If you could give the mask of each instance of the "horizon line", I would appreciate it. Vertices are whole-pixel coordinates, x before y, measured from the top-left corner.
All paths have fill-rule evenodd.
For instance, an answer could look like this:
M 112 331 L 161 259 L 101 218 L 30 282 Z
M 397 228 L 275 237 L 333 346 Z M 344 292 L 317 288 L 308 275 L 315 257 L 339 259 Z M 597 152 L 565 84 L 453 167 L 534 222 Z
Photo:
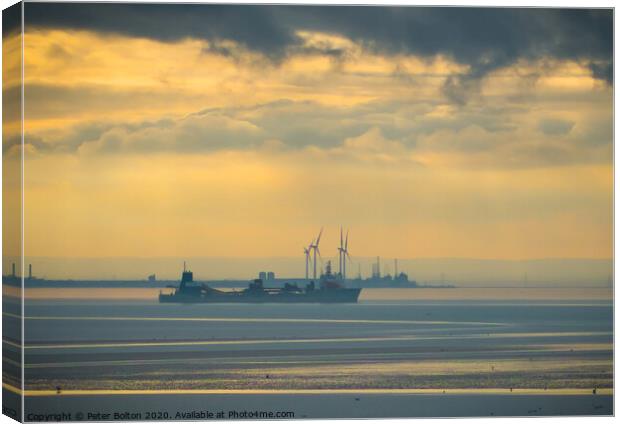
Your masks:
M 53 256 L 31 255 L 23 258 L 50 259 L 94 260 L 111 259 L 177 259 L 181 260 L 200 259 L 240 259 L 244 260 L 257 259 L 296 259 L 303 258 L 303 255 L 293 256 L 283 256 L 279 255 L 269 256 L 227 256 L 223 255 L 201 256 L 185 256 L 181 255 L 177 256 Z M 601 261 L 613 261 L 614 257 L 605 258 L 595 257 L 559 257 L 519 258 L 512 259 L 508 258 L 489 258 L 465 256 L 430 256 L 408 257 L 374 255 L 372 256 L 352 256 L 356 259 L 373 259 L 379 258 L 389 260 L 395 259 L 400 260 L 465 260 L 488 261 L 523 262 L 539 261 L 562 260 L 578 260 Z M 4 258 L 21 258 L 18 256 L 4 256 Z M 326 254 L 325 258 L 335 258 L 338 256 L 327 256 Z

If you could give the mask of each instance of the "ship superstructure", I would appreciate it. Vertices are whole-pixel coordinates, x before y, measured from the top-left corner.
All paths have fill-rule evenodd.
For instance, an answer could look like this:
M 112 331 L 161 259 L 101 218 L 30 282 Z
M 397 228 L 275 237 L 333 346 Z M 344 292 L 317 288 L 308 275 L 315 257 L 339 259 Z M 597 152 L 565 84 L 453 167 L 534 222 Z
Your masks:
M 362 289 L 356 288 L 346 288 L 331 272 L 331 263 L 328 262 L 325 273 L 321 277 L 318 288 L 313 279 L 303 287 L 299 287 L 297 284 L 287 283 L 281 288 L 269 288 L 265 287 L 262 279 L 256 279 L 249 283 L 246 289 L 239 291 L 228 291 L 212 288 L 207 284 L 193 282 L 193 272 L 184 269 L 179 286 L 170 294 L 160 293 L 159 298 L 160 303 L 356 303 Z

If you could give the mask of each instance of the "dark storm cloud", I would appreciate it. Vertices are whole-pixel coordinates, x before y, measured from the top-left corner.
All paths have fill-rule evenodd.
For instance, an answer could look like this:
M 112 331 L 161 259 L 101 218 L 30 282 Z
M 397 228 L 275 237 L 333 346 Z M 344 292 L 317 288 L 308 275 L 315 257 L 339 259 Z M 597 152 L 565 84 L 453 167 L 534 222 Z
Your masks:
M 463 64 L 471 65 L 471 72 L 464 77 L 450 80 L 445 88 L 457 100 L 473 81 L 493 70 L 510 64 L 521 58 L 549 57 L 585 61 L 596 78 L 612 83 L 613 15 L 612 10 L 556 9 L 385 7 L 218 5 L 199 5 L 83 4 L 26 3 L 26 27 L 64 27 L 114 33 L 170 41 L 191 37 L 215 41 L 232 40 L 275 59 L 282 58 L 291 47 L 299 47 L 300 40 L 294 35 L 297 29 L 341 34 L 364 45 L 367 49 L 389 53 L 411 53 L 428 57 L 443 53 Z
M 21 31 L 21 25 L 22 21 L 21 16 L 21 3 L 16 3 L 2 11 L 2 32 L 3 38 L 13 33 Z
M 236 7 L 221 5 L 187 5 L 169 4 L 153 5 L 104 3 L 106 4 L 28 3 L 25 8 L 27 25 L 48 27 L 81 29 L 115 33 L 131 36 L 144 37 L 168 42 L 190 37 L 211 40 L 234 40 L 253 50 L 260 51 L 270 56 L 279 55 L 284 47 L 295 42 L 295 37 L 287 26 L 277 20 L 278 16 L 271 7 L 246 6 Z

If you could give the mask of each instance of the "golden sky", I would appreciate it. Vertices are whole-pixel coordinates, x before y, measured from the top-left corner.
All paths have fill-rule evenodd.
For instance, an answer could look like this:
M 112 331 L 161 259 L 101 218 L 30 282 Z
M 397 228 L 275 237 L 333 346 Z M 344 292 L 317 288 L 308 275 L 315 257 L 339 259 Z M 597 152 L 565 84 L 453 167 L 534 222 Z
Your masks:
M 25 25 L 25 243 L 27 256 L 93 257 L 110 256 L 295 256 L 325 226 L 324 251 L 335 250 L 340 225 L 350 229 L 350 251 L 356 256 L 449 257 L 520 259 L 560 257 L 607 258 L 612 257 L 612 87 L 592 74 L 591 65 L 578 58 L 545 56 L 522 57 L 470 79 L 472 65 L 445 54 L 382 51 L 345 34 L 304 28 L 294 30 L 298 45 L 276 60 L 235 40 L 186 37 L 170 40 L 85 29 Z M 17 134 L 18 120 L 5 121 L 5 137 Z M 446 91 L 454 81 L 460 82 L 457 100 Z M 5 95 L 18 86 L 17 80 L 4 82 Z M 3 40 L 5 49 L 19 42 L 15 36 Z

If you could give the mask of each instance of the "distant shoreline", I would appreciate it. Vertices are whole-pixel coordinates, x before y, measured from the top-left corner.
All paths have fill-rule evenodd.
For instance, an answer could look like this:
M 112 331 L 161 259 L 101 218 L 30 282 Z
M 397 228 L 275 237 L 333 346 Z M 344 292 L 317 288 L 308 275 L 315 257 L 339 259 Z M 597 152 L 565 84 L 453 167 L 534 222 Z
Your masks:
M 172 286 L 176 287 L 180 282 L 177 280 L 155 280 L 157 281 L 123 279 L 117 280 L 65 279 L 51 280 L 35 278 L 25 278 L 24 283 L 26 288 L 168 288 Z M 361 288 L 400 288 L 454 288 L 457 286 L 446 284 L 439 284 L 435 285 L 425 284 L 417 284 L 413 282 L 402 283 L 402 282 L 395 283 L 393 287 L 390 287 L 388 283 L 379 284 L 375 287 L 371 281 L 347 280 L 345 284 L 349 287 Z M 198 284 L 207 284 L 213 287 L 220 288 L 246 288 L 251 280 L 227 279 L 217 279 L 215 280 L 194 280 Z M 283 287 L 286 283 L 304 285 L 310 281 L 303 278 L 279 278 L 274 280 L 266 282 L 265 287 Z M 21 287 L 21 277 L 3 276 L 3 283 L 15 287 Z

